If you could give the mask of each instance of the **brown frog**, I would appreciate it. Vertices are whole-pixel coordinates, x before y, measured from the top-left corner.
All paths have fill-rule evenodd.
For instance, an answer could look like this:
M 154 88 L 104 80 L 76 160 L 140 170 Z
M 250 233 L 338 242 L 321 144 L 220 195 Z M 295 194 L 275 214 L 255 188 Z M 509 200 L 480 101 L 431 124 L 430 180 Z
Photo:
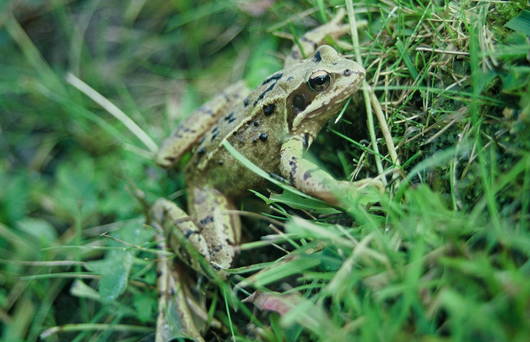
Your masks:
M 178 127 L 163 144 L 156 157 L 157 164 L 169 168 L 187 151 L 192 149 L 192 157 L 186 168 L 186 178 L 189 215 L 170 200 L 159 199 L 152 208 L 152 219 L 164 226 L 179 229 L 183 235 L 208 261 L 218 269 L 228 268 L 233 261 L 240 234 L 239 216 L 227 214 L 228 210 L 234 209 L 234 201 L 266 181 L 242 165 L 222 145 L 223 141 L 227 141 L 248 159 L 265 171 L 272 174 L 280 174 L 299 190 L 333 204 L 337 204 L 336 191 L 357 192 L 360 184 L 370 184 L 366 180 L 355 183 L 337 180 L 308 160 L 304 159 L 303 155 L 326 122 L 336 114 L 346 99 L 358 90 L 364 78 L 365 71 L 361 65 L 343 57 L 330 46 L 320 45 L 326 36 L 338 37 L 346 32 L 347 27 L 341 24 L 342 12 L 334 20 L 305 34 L 300 40 L 300 45 L 308 58 L 304 59 L 298 46 L 294 47 L 286 61 L 284 69 L 271 75 L 255 91 L 249 91 L 241 81 L 230 87 L 201 107 Z

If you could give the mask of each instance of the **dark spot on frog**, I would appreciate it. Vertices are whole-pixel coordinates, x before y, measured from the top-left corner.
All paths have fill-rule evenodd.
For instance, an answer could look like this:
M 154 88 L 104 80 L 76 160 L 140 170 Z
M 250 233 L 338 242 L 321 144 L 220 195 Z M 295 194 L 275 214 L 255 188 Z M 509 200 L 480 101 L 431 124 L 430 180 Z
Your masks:
M 246 97 L 243 101 L 244 107 L 247 107 L 249 105 L 250 101 L 249 97 Z
M 303 180 L 305 181 L 311 177 L 311 173 L 310 171 L 306 171 L 303 175 Z
M 349 76 L 352 75 L 352 71 L 350 69 L 346 69 L 343 71 L 343 75 L 345 76 Z
M 199 224 L 205 226 L 203 225 L 208 225 L 206 224 L 213 222 L 214 220 L 213 216 L 210 215 L 203 218 L 204 219 L 199 220 Z
M 184 234 L 185 239 L 190 239 L 188 238 L 195 234 L 199 234 L 199 232 L 195 230 L 189 229 L 185 231 Z
M 225 118 L 223 119 L 229 123 L 231 123 L 235 121 L 236 120 L 236 116 L 235 116 L 234 112 L 232 112 L 230 113 L 224 117 Z
M 214 245 L 216 246 L 212 246 L 210 250 L 211 253 L 215 254 L 223 250 L 223 246 L 221 245 Z
M 199 157 L 203 156 L 206 152 L 206 149 L 204 147 L 200 147 L 202 148 L 199 148 L 196 152 L 198 156 Z
M 297 166 L 296 157 L 292 156 L 288 164 L 289 164 L 290 168 L 289 175 L 289 180 L 291 184 L 294 184 L 295 176 L 297 170 Z
M 264 132 L 262 132 L 261 134 L 260 132 L 259 139 L 264 142 L 267 141 L 268 137 L 268 134 Z
M 224 165 L 224 161 L 222 160 L 218 160 L 217 163 L 219 163 L 217 164 L 221 166 Z
M 275 104 L 273 103 L 266 105 L 263 107 L 263 111 L 264 115 L 269 116 L 273 114 L 275 110 Z
M 272 81 L 278 81 L 283 75 L 283 73 L 281 72 L 274 74 L 268 78 L 264 81 L 263 80 L 262 85 L 264 85 Z
M 259 127 L 260 125 L 259 121 L 254 121 L 253 124 L 254 127 Z
M 216 126 L 212 129 L 211 134 L 211 141 L 215 140 L 215 138 L 217 138 L 219 134 L 219 128 L 220 127 Z
M 321 51 L 317 51 L 313 57 L 312 60 L 317 63 L 321 61 L 322 59 L 320 52 Z

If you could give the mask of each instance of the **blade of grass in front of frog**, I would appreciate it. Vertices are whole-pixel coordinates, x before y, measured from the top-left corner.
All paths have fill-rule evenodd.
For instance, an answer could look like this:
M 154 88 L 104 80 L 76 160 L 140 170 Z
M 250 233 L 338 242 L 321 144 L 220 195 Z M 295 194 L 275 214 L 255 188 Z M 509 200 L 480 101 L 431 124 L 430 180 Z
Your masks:
M 311 210 L 314 212 L 321 214 L 333 214 L 340 213 L 340 211 L 332 207 L 328 204 L 319 200 L 315 200 L 308 198 L 301 202 L 299 199 L 299 197 L 290 192 L 284 192 L 280 194 L 271 194 L 269 201 L 277 203 L 281 203 L 286 204 L 291 207 L 296 209 Z
M 223 140 L 222 144 L 232 156 L 248 169 L 261 177 L 266 179 L 272 183 L 280 187 L 285 190 L 289 191 L 302 197 L 316 201 L 320 201 L 319 200 L 300 191 L 292 186 L 291 186 L 279 181 L 271 176 L 270 174 L 265 171 L 261 169 L 238 151 L 226 140 Z
M 352 98 L 350 96 L 343 106 L 340 112 L 337 116 L 334 122 L 334 124 L 336 124 L 340 121 L 344 114 L 350 103 Z
M 83 93 L 103 108 L 120 122 L 148 148 L 149 152 L 154 154 L 158 149 L 158 147 L 148 134 L 135 123 L 132 119 L 113 103 L 87 84 L 73 74 L 68 73 L 66 77 L 66 81 Z

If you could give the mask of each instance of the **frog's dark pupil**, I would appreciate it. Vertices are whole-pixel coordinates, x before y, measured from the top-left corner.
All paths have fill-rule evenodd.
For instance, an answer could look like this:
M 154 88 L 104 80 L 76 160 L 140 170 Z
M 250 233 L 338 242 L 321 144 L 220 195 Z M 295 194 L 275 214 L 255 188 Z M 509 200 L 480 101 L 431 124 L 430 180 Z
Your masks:
M 317 76 L 317 77 L 313 79 L 313 82 L 318 85 L 321 85 L 325 83 L 326 79 L 326 77 L 329 77 L 327 76 Z
M 305 109 L 307 105 L 304 96 L 301 94 L 296 94 L 293 99 L 293 106 L 296 110 L 300 112 L 304 110 Z
M 322 75 L 318 75 L 313 77 L 309 79 L 309 85 L 313 90 L 317 91 L 321 91 L 325 89 L 329 84 L 330 82 L 330 78 L 329 74 L 324 74 Z

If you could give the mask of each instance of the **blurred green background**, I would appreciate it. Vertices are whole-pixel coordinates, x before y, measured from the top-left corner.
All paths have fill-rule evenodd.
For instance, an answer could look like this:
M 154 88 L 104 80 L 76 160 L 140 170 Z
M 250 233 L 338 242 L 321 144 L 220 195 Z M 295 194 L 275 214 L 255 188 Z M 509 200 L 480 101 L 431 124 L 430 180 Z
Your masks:
M 342 1 L 186 1 L 25 0 L 0 2 L 0 319 L 2 342 L 36 341 L 47 328 L 60 326 L 73 332 L 48 331 L 47 341 L 150 341 L 153 337 L 157 303 L 155 254 L 135 247 L 153 248 L 152 231 L 144 226 L 143 208 L 133 194 L 138 188 L 150 203 L 162 195 L 182 201 L 183 178 L 181 172 L 161 170 L 152 162 L 148 148 L 109 113 L 66 81 L 68 73 L 77 76 L 122 110 L 158 144 L 185 116 L 229 84 L 243 78 L 251 88 L 282 66 L 282 58 L 292 43 L 283 36 L 297 37 L 330 18 Z M 502 3 L 459 1 L 355 0 L 358 19 L 366 20 L 361 30 L 361 48 L 368 79 L 383 105 L 403 165 L 402 173 L 413 186 L 400 188 L 394 181 L 388 189 L 388 198 L 366 222 L 351 212 L 329 217 L 292 210 L 278 201 L 285 220 L 294 214 L 325 223 L 343 223 L 356 242 L 371 235 L 368 245 L 381 258 L 359 260 L 359 273 L 342 283 L 344 287 L 333 296 L 323 291 L 352 253 L 323 236 L 303 235 L 299 246 L 288 245 L 293 252 L 321 241 L 325 246 L 319 267 L 289 271 L 306 282 L 298 290 L 326 312 L 325 327 L 334 327 L 336 340 L 424 340 L 528 341 L 530 235 L 528 231 L 530 180 L 529 127 L 530 117 L 529 17 L 525 0 Z M 319 138 L 315 150 L 322 164 L 339 178 L 373 176 L 377 174 L 367 136 L 362 101 L 355 99 L 340 123 L 328 127 Z M 283 327 L 277 314 L 225 312 L 221 295 L 211 311 L 232 330 L 208 335 L 209 341 L 231 337 L 240 340 L 327 340 L 334 334 L 305 324 L 302 319 Z M 257 260 L 270 258 L 270 249 L 257 249 Z M 432 53 L 432 49 L 464 51 L 460 54 Z M 257 222 L 259 233 L 248 233 L 256 240 L 266 227 Z M 341 45 L 345 54 L 352 55 L 352 51 Z M 385 169 L 392 167 L 386 157 Z M 380 147 L 383 159 L 387 148 Z

